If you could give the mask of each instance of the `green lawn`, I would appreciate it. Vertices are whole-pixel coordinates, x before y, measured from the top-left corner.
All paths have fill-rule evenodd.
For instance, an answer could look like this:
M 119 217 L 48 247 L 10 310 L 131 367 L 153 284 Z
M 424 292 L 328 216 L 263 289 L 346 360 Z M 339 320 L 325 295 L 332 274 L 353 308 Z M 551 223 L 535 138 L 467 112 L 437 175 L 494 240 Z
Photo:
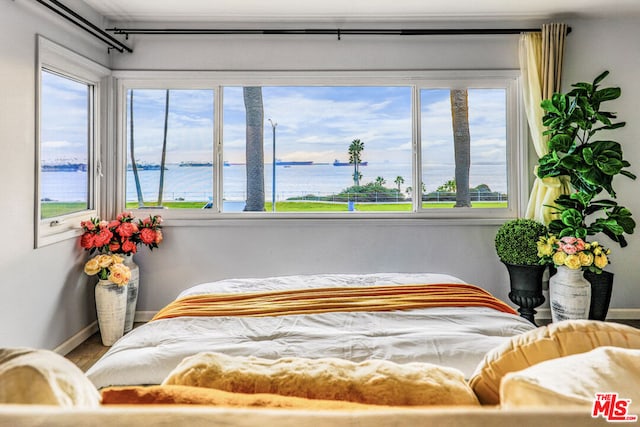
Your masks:
M 41 219 L 51 218 L 55 217 L 85 210 L 87 206 L 87 202 L 43 202 L 41 205 Z
M 348 212 L 348 207 L 347 203 L 333 203 L 301 201 L 283 201 L 276 204 L 277 212 Z M 42 218 L 49 218 L 74 212 L 85 210 L 86 204 L 81 202 L 76 203 L 48 202 L 41 205 Z M 391 203 L 387 204 L 361 203 L 355 203 L 355 210 L 363 212 L 410 212 L 412 208 L 411 203 Z M 170 209 L 201 209 L 207 202 L 175 201 L 162 202 L 164 207 Z M 474 208 L 507 208 L 507 201 L 503 202 L 472 202 Z M 442 203 L 430 202 L 424 202 L 422 208 L 429 209 L 450 209 L 454 206 L 453 202 Z M 136 209 L 138 206 L 137 202 L 129 202 L 125 205 L 127 209 Z M 265 211 L 271 212 L 272 206 L 271 202 L 265 202 Z M 147 206 L 157 206 L 153 203 L 148 203 Z

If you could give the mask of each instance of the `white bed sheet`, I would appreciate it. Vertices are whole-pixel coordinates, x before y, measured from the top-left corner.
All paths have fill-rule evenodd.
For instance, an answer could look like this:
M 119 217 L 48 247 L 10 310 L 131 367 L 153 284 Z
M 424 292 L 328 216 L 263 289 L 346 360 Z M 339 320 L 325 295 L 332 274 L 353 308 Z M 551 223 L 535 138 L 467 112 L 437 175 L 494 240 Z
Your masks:
M 268 317 L 186 317 L 158 320 L 139 326 L 116 342 L 110 349 L 86 374 L 98 388 L 114 385 L 160 384 L 183 358 L 200 352 L 211 351 L 240 356 L 254 356 L 272 359 L 290 356 L 313 358 L 335 357 L 356 361 L 372 358 L 390 360 L 398 363 L 427 362 L 459 369 L 469 378 L 487 351 L 501 344 L 510 337 L 535 328 L 530 322 L 518 316 L 483 307 L 440 307 L 390 312 L 344 312 Z M 344 274 L 302 275 L 255 279 L 232 279 L 198 285 L 182 292 L 178 297 L 204 293 L 248 292 L 304 288 L 369 286 L 395 284 L 466 283 L 452 276 L 439 274 L 410 274 L 388 273 L 359 275 Z

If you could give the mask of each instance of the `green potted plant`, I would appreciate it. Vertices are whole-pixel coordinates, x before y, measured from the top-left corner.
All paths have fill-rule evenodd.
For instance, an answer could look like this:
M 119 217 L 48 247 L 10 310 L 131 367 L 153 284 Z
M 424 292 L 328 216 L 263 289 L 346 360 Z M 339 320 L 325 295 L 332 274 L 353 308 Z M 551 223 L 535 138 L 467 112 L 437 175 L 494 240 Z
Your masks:
M 636 227 L 630 211 L 609 198 L 598 197 L 604 190 L 613 200 L 617 197 L 612 185 L 614 176 L 621 175 L 636 180 L 634 174 L 625 169 L 631 165 L 624 159 L 621 145 L 615 141 L 597 138 L 601 132 L 625 127 L 625 122 L 612 122 L 617 118 L 615 113 L 601 110 L 602 103 L 620 98 L 621 88 L 613 87 L 600 88 L 600 84 L 610 72 L 606 71 L 596 77 L 592 83 L 580 82 L 572 85 L 573 89 L 566 94 L 556 93 L 549 99 L 543 101 L 541 106 L 545 112 L 542 123 L 548 128 L 544 133 L 550 137 L 548 144 L 549 153 L 540 158 L 537 175 L 541 178 L 567 176 L 575 193 L 560 196 L 552 207 L 557 215 L 548 225 L 551 233 L 559 238 L 570 236 L 582 239 L 602 233 L 623 247 L 628 245 L 624 234 L 632 234 Z M 614 274 L 604 271 L 585 271 L 585 277 L 592 283 L 591 319 L 604 320 L 609 304 Z
M 542 278 L 546 266 L 540 264 L 537 243 L 540 237 L 547 235 L 548 229 L 544 224 L 532 219 L 519 218 L 507 221 L 500 226 L 495 236 L 495 247 L 497 255 L 507 268 L 510 279 L 510 291 L 509 296 L 510 300 L 519 306 L 518 310 L 521 316 L 535 324 L 534 317 L 536 313 L 535 308 L 544 303 L 545 299 L 542 293 Z

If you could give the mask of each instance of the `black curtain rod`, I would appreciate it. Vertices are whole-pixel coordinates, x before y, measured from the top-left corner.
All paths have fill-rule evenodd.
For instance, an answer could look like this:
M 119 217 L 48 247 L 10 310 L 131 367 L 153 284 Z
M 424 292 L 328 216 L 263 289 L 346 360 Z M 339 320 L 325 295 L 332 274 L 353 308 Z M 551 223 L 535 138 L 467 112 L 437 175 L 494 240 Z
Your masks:
M 398 35 L 402 36 L 433 35 L 490 35 L 519 34 L 523 32 L 541 32 L 540 28 L 528 29 L 516 29 L 512 28 L 498 29 L 384 29 L 229 29 L 179 28 L 121 28 L 113 27 L 105 30 L 118 34 L 128 35 L 133 34 L 160 35 L 254 35 L 337 35 L 338 39 L 343 35 Z M 572 32 L 570 26 L 566 33 Z
M 130 53 L 134 51 L 133 50 L 83 17 L 57 0 L 35 0 L 39 3 L 81 28 L 108 45 L 109 50 L 114 49 L 122 53 L 122 52 L 126 51 Z

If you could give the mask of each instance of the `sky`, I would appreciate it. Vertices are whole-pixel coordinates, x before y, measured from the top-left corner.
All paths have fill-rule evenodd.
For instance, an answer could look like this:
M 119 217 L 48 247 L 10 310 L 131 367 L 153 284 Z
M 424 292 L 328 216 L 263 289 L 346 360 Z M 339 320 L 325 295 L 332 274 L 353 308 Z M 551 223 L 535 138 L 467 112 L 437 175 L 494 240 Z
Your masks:
M 74 162 L 87 163 L 87 143 L 88 121 L 87 107 L 88 103 L 89 89 L 87 85 L 44 71 L 42 75 L 41 128 L 41 157 L 43 161 L 48 163 L 65 162 Z
M 354 138 L 364 142 L 363 161 L 378 162 L 411 163 L 412 136 L 411 87 L 282 87 L 263 87 L 265 157 L 268 161 L 272 156 L 273 129 L 269 119 L 276 123 L 276 157 L 282 160 L 323 162 L 348 161 L 348 146 Z M 44 72 L 43 77 L 43 96 L 42 157 L 44 162 L 66 159 L 86 159 L 86 133 L 79 129 L 86 129 L 87 86 Z M 177 163 L 184 161 L 211 161 L 213 154 L 214 90 L 170 90 L 167 163 Z M 506 160 L 505 125 L 505 89 L 469 89 L 469 110 L 472 156 L 472 163 L 504 165 Z M 423 89 L 421 93 L 423 164 L 453 164 L 453 153 L 449 89 Z M 159 163 L 163 137 L 165 90 L 134 90 L 134 135 L 136 159 L 140 162 Z M 231 162 L 244 162 L 245 110 L 241 87 L 224 87 L 223 92 L 223 135 L 224 159 Z

